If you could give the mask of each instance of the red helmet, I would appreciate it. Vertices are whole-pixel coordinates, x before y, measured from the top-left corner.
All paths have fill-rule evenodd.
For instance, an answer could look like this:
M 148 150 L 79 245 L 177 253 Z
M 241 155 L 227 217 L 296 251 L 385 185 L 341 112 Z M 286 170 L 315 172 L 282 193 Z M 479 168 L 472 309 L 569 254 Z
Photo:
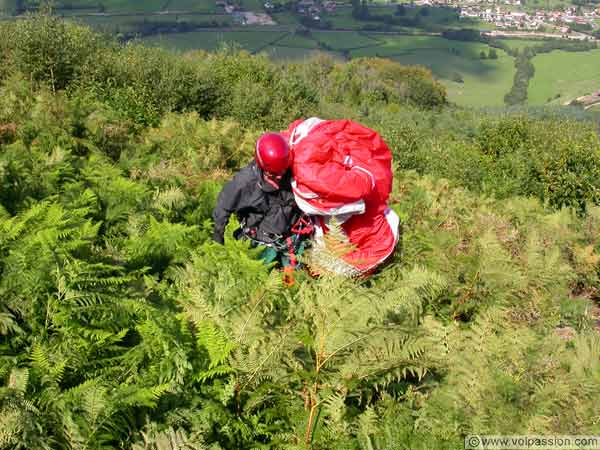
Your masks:
M 263 171 L 271 173 L 280 174 L 284 173 L 290 165 L 290 154 L 288 145 L 285 139 L 279 133 L 265 133 L 257 140 L 256 147 L 255 159 L 258 165 Z

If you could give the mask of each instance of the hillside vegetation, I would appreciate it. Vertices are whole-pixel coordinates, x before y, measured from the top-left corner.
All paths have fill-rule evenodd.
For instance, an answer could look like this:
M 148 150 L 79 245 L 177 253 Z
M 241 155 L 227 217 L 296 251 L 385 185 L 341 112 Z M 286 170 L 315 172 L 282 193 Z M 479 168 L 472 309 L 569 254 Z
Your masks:
M 323 57 L 302 63 L 283 65 L 233 49 L 181 56 L 136 45 L 121 46 L 85 28 L 45 16 L 0 25 L 0 420 L 0 449 L 462 449 L 466 434 L 600 434 L 597 406 L 600 395 L 599 276 L 600 248 L 600 140 L 593 123 L 564 113 L 491 115 L 447 106 L 445 91 L 426 70 L 371 57 L 342 63 Z M 353 118 L 380 131 L 394 152 L 395 181 L 390 204 L 403 220 L 403 243 L 391 263 L 368 280 L 313 279 L 300 272 L 293 287 L 283 286 L 280 272 L 264 265 L 246 243 L 227 238 L 224 247 L 211 242 L 211 212 L 223 181 L 251 158 L 255 139 L 264 130 L 281 128 L 294 118 L 310 116 Z

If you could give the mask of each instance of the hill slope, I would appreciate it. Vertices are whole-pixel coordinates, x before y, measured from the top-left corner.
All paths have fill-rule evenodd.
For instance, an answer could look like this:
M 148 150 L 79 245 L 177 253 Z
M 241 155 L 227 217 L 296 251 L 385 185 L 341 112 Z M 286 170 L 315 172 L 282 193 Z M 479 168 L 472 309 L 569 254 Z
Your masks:
M 556 115 L 539 119 L 527 116 L 492 117 L 443 106 L 443 91 L 426 73 L 375 59 L 343 65 L 327 60 L 286 67 L 284 72 L 263 58 L 236 52 L 184 57 L 135 46 L 122 48 L 86 30 L 44 18 L 0 29 L 7 63 L 3 66 L 0 102 L 0 400 L 0 446 L 8 448 L 123 448 L 300 449 L 463 448 L 466 434 L 599 434 L 595 406 L 600 396 L 600 338 L 597 331 L 600 246 L 599 169 L 600 141 L 591 124 Z M 313 279 L 299 271 L 295 287 L 284 287 L 279 272 L 264 265 L 246 243 L 231 239 L 231 226 L 224 247 L 211 242 L 210 214 L 223 181 L 252 157 L 254 141 L 263 128 L 276 129 L 292 115 L 353 116 L 382 132 L 393 149 L 396 167 L 391 206 L 403 220 L 403 246 L 388 266 L 369 280 Z M 48 44 L 48 33 L 64 46 Z

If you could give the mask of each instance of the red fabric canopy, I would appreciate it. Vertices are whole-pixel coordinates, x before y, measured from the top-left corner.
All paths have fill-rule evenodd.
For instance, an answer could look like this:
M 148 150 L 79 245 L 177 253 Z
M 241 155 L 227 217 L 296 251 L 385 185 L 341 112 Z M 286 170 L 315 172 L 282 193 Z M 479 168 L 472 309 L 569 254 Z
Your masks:
M 387 145 L 375 131 L 350 120 L 323 120 L 312 118 L 304 121 L 295 121 L 283 134 L 289 141 L 293 157 L 292 169 L 294 181 L 293 189 L 298 204 L 307 214 L 338 217 L 343 223 L 343 229 L 357 249 L 343 259 L 361 272 L 369 270 L 385 260 L 393 251 L 398 240 L 398 218 L 386 205 L 392 186 L 391 153 Z

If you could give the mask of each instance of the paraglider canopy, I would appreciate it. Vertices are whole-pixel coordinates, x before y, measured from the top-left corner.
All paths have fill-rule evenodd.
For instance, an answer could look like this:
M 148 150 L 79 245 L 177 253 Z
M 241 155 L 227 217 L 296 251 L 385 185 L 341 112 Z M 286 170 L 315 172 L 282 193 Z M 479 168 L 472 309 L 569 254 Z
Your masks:
M 327 223 L 334 217 L 352 245 L 352 250 L 341 258 L 359 274 L 372 270 L 392 254 L 399 238 L 399 218 L 386 204 L 392 187 L 393 174 L 391 167 L 392 156 L 389 148 L 377 132 L 351 120 L 325 120 L 311 118 L 304 121 L 295 121 L 283 134 L 288 140 L 293 156 L 292 168 L 294 196 L 299 207 L 306 213 L 313 216 L 317 228 L 316 241 L 328 232 Z

